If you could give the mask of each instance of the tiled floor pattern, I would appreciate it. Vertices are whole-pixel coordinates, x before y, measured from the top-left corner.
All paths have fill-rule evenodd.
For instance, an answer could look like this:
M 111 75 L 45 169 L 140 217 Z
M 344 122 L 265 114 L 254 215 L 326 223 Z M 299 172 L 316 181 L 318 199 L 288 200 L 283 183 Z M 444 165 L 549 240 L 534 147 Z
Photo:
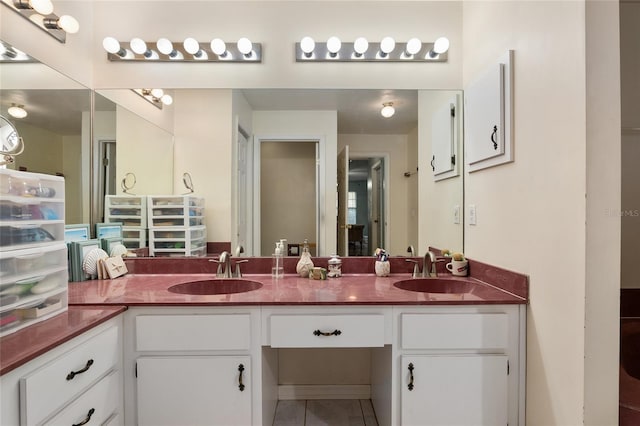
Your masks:
M 370 400 L 282 400 L 278 402 L 273 426 L 378 426 L 374 411 Z

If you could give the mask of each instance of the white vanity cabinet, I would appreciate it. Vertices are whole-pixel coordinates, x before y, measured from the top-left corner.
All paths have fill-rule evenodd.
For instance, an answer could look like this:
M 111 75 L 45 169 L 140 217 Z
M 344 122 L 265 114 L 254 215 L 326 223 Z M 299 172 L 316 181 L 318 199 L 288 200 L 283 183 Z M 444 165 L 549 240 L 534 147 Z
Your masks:
M 259 308 L 163 308 L 152 308 L 132 308 L 126 313 L 125 354 L 125 365 L 129 374 L 125 375 L 126 424 L 149 425 L 209 425 L 213 426 L 252 425 L 261 425 L 261 392 L 254 384 L 256 375 L 260 373 L 259 330 Z
M 2 376 L 0 380 L 2 393 L 0 425 L 75 425 L 80 424 L 101 425 L 121 416 L 123 409 L 122 374 L 122 321 L 120 316 L 106 322 L 57 347 Z
M 516 306 L 486 306 L 453 308 L 451 307 L 397 308 L 394 315 L 396 336 L 396 375 L 399 388 L 399 408 L 396 412 L 398 423 L 404 426 L 453 425 L 510 425 L 524 424 L 524 410 L 520 409 L 521 396 L 524 392 L 524 356 L 521 330 L 524 326 L 524 310 Z

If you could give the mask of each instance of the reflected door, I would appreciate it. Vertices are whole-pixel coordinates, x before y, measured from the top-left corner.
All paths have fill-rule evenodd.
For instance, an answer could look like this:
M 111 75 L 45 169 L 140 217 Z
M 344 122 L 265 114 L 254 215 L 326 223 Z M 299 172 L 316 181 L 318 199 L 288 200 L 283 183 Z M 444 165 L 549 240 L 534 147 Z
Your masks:
M 348 197 L 349 154 L 349 146 L 345 146 L 339 153 L 337 159 L 337 190 L 338 194 L 337 231 L 337 254 L 340 256 L 348 256 L 348 228 L 347 219 Z
M 384 193 L 384 168 L 383 159 L 379 158 L 372 162 L 370 176 L 371 180 L 370 205 L 370 236 L 368 248 L 371 255 L 377 247 L 384 248 L 385 244 L 384 238 L 385 220 L 385 213 L 384 202 L 385 198 Z

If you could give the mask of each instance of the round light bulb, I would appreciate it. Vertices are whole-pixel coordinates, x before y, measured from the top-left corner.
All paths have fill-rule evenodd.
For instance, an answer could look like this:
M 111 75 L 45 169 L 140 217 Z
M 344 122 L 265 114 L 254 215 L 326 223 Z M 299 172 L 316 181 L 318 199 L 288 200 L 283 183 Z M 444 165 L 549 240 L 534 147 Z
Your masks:
M 249 55 L 252 51 L 252 43 L 248 38 L 244 37 L 240 38 L 237 42 L 237 47 L 240 52 L 245 55 Z
M 414 55 L 418 53 L 421 49 L 422 45 L 421 41 L 417 38 L 412 38 L 407 42 L 406 47 L 406 53 L 410 55 Z
M 150 94 L 155 98 L 160 98 L 164 95 L 164 91 L 161 89 L 151 89 Z
M 17 118 L 19 119 L 24 118 L 27 116 L 27 111 L 21 106 L 14 105 L 10 106 L 7 111 L 12 117 Z
M 79 30 L 79 24 L 77 20 L 73 17 L 69 15 L 62 15 L 58 21 L 58 26 L 66 32 L 72 34 L 76 34 Z
M 438 54 L 440 54 L 444 53 L 449 49 L 450 43 L 447 37 L 441 37 L 435 40 L 434 44 L 433 51 Z
M 381 111 L 381 115 L 385 118 L 389 118 L 393 116 L 395 112 L 395 110 L 391 103 L 384 103 Z
M 134 53 L 139 54 L 143 54 L 147 51 L 147 47 L 146 42 L 139 38 L 133 38 L 130 42 L 130 46 Z
M 49 0 L 29 0 L 29 5 L 37 12 L 43 15 L 48 15 L 52 13 L 54 8 L 52 2 Z
M 210 44 L 212 52 L 217 55 L 220 56 L 224 55 L 226 52 L 226 46 L 225 42 L 221 39 L 220 38 L 216 38 L 212 40 Z
M 170 55 L 174 50 L 173 45 L 171 41 L 165 38 L 161 38 L 157 40 L 156 44 L 158 49 L 162 54 L 166 55 Z
M 45 17 L 37 13 L 34 13 L 28 18 L 37 25 L 41 27 L 43 27 L 45 26 L 44 21 Z
M 308 54 L 312 53 L 315 48 L 315 42 L 312 37 L 306 36 L 302 38 L 300 43 L 300 47 L 303 52 Z
M 334 54 L 338 53 L 341 47 L 341 41 L 338 37 L 334 36 L 331 36 L 327 41 L 327 49 L 330 53 Z
M 361 55 L 365 53 L 368 49 L 368 43 L 367 39 L 363 37 L 358 37 L 354 42 L 354 51 L 359 55 Z
M 161 98 L 161 102 L 165 105 L 170 105 L 173 103 L 173 99 L 170 95 L 166 94 L 164 94 Z
M 395 49 L 395 40 L 391 37 L 385 37 L 381 40 L 380 47 L 381 51 L 385 54 L 389 54 L 391 52 Z
M 106 37 L 103 41 L 103 46 L 105 50 L 109 53 L 116 54 L 121 50 L 120 42 L 113 37 Z
M 193 38 L 186 38 L 183 43 L 184 48 L 186 52 L 192 55 L 196 55 L 200 50 L 200 49 L 198 41 Z

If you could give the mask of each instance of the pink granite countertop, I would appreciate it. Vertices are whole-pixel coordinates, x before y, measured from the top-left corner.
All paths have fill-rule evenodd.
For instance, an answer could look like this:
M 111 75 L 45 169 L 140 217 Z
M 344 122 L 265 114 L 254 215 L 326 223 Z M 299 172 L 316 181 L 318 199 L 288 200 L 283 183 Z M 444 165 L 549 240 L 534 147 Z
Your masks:
M 213 274 L 130 274 L 113 280 L 87 281 L 69 284 L 69 305 L 80 305 L 94 304 L 101 305 L 149 306 L 184 305 L 216 306 L 225 305 L 423 305 L 440 304 L 455 305 L 478 304 L 526 304 L 526 299 L 474 278 L 466 278 L 476 284 L 470 293 L 426 293 L 403 290 L 394 287 L 393 283 L 399 280 L 410 279 L 409 274 L 398 274 L 387 277 L 377 277 L 373 274 L 348 274 L 341 277 L 324 280 L 312 280 L 292 274 L 287 275 L 282 279 L 273 279 L 270 275 L 260 274 L 247 274 L 242 278 L 259 282 L 264 285 L 259 289 L 243 293 L 211 295 L 192 295 L 171 293 L 167 289 L 175 284 L 216 278 Z
M 0 375 L 3 375 L 61 344 L 114 317 L 126 310 L 126 306 L 69 306 L 68 310 L 47 320 L 29 326 L 1 338 L 0 343 Z

